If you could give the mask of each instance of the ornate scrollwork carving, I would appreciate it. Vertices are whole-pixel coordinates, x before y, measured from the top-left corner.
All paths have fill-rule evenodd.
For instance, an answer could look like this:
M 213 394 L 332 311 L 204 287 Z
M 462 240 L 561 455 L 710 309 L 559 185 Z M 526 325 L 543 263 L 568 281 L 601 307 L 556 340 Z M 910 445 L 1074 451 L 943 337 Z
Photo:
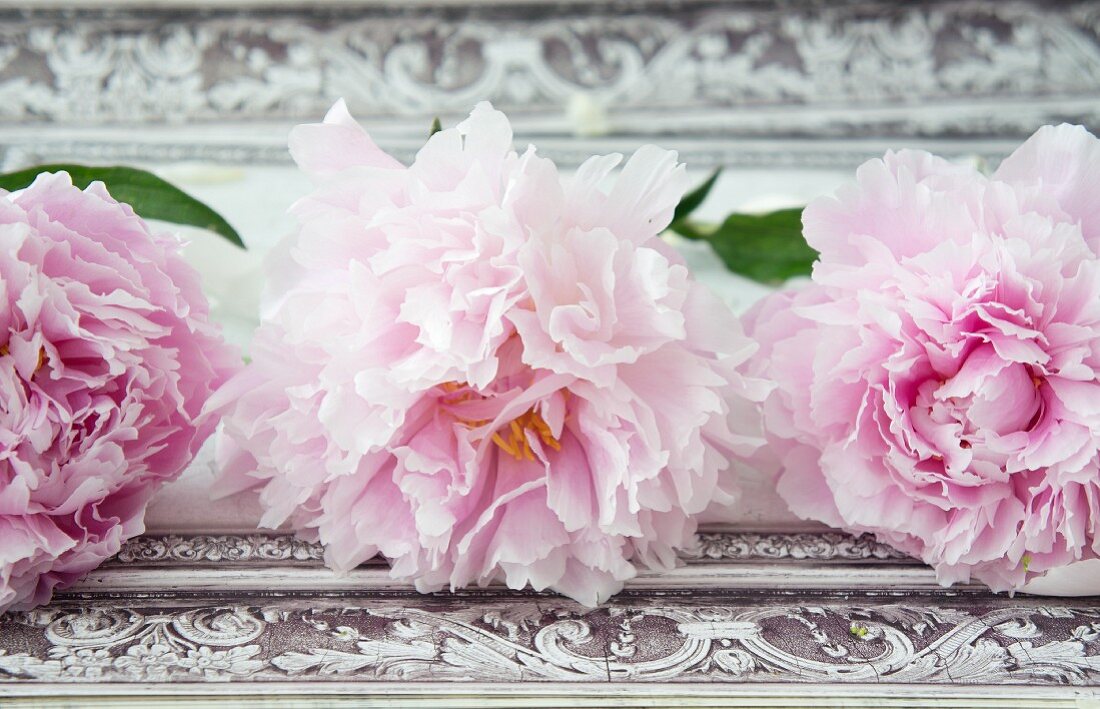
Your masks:
M 966 684 L 973 683 L 1100 685 L 1100 608 L 1084 603 L 1069 607 L 1021 605 L 1008 600 L 929 605 L 926 601 L 857 604 L 837 597 L 799 605 L 746 599 L 669 605 L 620 603 L 589 610 L 565 603 L 550 606 L 529 598 L 483 598 L 461 603 L 409 597 L 374 599 L 363 605 L 300 609 L 300 601 L 283 606 L 148 609 L 97 604 L 75 610 L 0 615 L 0 681 L 118 681 L 171 682 L 183 680 L 322 681 L 354 677 L 385 681 L 440 680 L 521 681 L 525 680 L 666 682 L 689 681 Z
M 1095 100 L 1100 90 L 1100 15 L 1093 4 L 976 1 L 964 3 L 859 3 L 772 5 L 765 3 L 644 3 L 627 15 L 595 4 L 558 8 L 501 4 L 441 15 L 429 8 L 394 14 L 383 9 L 365 10 L 354 16 L 305 8 L 253 16 L 146 8 L 83 16 L 79 22 L 49 11 L 8 14 L 0 24 L 0 120 L 41 119 L 67 123 L 316 118 L 340 95 L 367 118 L 465 113 L 476 100 L 491 99 L 502 108 L 557 117 L 573 95 L 589 94 L 621 114 L 639 113 L 636 130 L 667 114 L 692 117 L 690 125 L 707 134 L 735 125 L 738 133 L 848 135 L 877 131 L 884 134 L 1020 134 L 1059 117 L 1089 123 L 1100 117 Z M 1016 110 L 974 109 L 974 97 L 1011 104 Z M 890 113 L 828 110 L 838 105 L 896 109 Z M 959 103 L 959 110 L 934 106 Z M 678 133 L 690 129 L 678 120 Z
M 257 533 L 246 535 L 150 535 L 138 537 L 125 542 L 112 562 L 118 564 L 151 564 L 261 562 L 317 562 L 323 558 L 323 548 L 318 544 L 302 540 L 290 534 L 273 534 Z
M 913 561 L 907 556 L 867 536 L 857 537 L 838 532 L 792 533 L 729 532 L 700 532 L 696 546 L 681 551 L 681 558 L 688 564 L 737 561 L 799 561 L 848 562 Z M 116 565 L 153 564 L 249 564 L 253 563 L 306 564 L 315 565 L 323 559 L 323 548 L 319 543 L 305 541 L 286 533 L 256 533 L 245 535 L 148 535 L 135 538 L 124 543 L 120 552 L 110 563 Z
M 0 680 L 21 679 L 58 682 L 103 681 L 171 681 L 196 678 L 213 681 L 245 676 L 262 669 L 263 663 L 256 659 L 261 647 L 249 643 L 263 635 L 267 623 L 244 608 L 207 607 L 196 609 L 177 609 L 159 612 L 99 605 L 74 610 L 16 613 L 0 616 L 0 627 L 40 628 L 42 637 L 48 644 L 43 653 L 14 652 L 4 644 L 12 632 L 0 633 Z
M 856 561 L 911 560 L 908 556 L 867 536 L 854 537 L 840 532 L 784 533 L 763 534 L 747 532 L 729 532 L 707 533 L 699 533 L 697 546 L 681 553 L 682 558 L 691 561 L 771 560 Z

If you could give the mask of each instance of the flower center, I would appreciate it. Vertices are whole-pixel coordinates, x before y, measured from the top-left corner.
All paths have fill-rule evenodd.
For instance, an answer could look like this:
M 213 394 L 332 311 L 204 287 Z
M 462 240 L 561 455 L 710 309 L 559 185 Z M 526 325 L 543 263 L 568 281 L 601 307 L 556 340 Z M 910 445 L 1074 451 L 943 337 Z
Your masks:
M 503 451 L 517 460 L 535 461 L 535 457 L 526 432 L 530 431 L 537 435 L 542 444 L 556 451 L 561 451 L 561 444 L 541 415 L 533 407 L 524 413 L 510 421 L 508 425 L 492 433 L 492 441 Z M 452 405 L 459 405 L 480 396 L 466 385 L 455 382 L 447 382 L 440 386 L 446 392 L 445 403 Z M 491 419 L 475 419 L 464 417 L 456 412 L 452 412 L 459 423 L 469 429 L 481 428 L 491 423 Z
M 538 412 L 532 408 L 510 422 L 503 437 L 500 431 L 492 433 L 492 440 L 504 451 L 518 460 L 526 459 L 531 461 L 535 460 L 526 431 L 530 430 L 536 433 L 542 443 L 556 451 L 561 451 L 560 442 L 554 437 L 550 428 Z

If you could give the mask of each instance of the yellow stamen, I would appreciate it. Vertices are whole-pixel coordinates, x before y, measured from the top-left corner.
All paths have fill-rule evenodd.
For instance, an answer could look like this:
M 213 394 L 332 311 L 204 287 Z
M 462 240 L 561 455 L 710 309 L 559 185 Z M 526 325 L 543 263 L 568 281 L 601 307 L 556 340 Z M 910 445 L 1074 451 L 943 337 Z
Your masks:
M 491 434 L 491 440 L 503 451 L 518 461 L 526 460 L 531 461 L 536 460 L 527 432 L 531 431 L 535 433 L 543 445 L 555 451 L 561 451 L 561 444 L 555 437 L 552 430 L 539 413 L 533 408 L 509 422 L 507 426 Z M 439 386 L 448 395 L 441 400 L 447 404 L 459 404 L 479 396 L 465 384 L 454 382 L 446 382 Z M 490 420 L 476 420 L 463 418 L 455 413 L 458 423 L 471 430 L 485 427 L 491 424 Z M 461 392 L 459 396 L 449 396 Z
M 514 457 L 519 457 L 518 451 L 498 433 L 494 432 L 492 435 L 492 440 L 503 450 Z
M 517 460 L 536 460 L 527 432 L 531 431 L 535 433 L 542 444 L 556 451 L 561 451 L 560 442 L 555 438 L 551 429 L 542 417 L 533 408 L 509 422 L 506 440 L 499 432 L 493 434 L 493 440 L 503 450 Z

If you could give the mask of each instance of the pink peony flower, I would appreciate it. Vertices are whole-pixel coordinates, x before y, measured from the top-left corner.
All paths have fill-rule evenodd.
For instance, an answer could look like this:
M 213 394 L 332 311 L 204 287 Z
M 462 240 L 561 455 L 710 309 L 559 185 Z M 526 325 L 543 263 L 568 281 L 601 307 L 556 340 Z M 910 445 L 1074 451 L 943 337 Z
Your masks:
M 285 522 L 326 544 L 326 563 L 343 572 L 380 553 L 391 559 L 394 578 L 413 579 L 422 592 L 501 580 L 511 587 L 552 588 L 590 605 L 605 599 L 636 573 L 635 564 L 665 569 L 676 562 L 676 549 L 692 541 L 695 514 L 715 498 L 730 499 L 727 454 L 752 452 L 762 440 L 730 431 L 729 413 L 757 391 L 734 370 L 752 351 L 728 309 L 691 280 L 677 255 L 659 240 L 687 183 L 674 153 L 642 147 L 615 176 L 619 155 L 592 158 L 569 180 L 531 148 L 518 155 L 506 116 L 481 103 L 458 127 L 434 134 L 408 168 L 379 150 L 339 103 L 321 125 L 300 126 L 291 136 L 291 153 L 320 186 L 293 209 L 302 227 L 273 260 L 263 321 L 253 344 L 254 362 L 215 397 L 226 418 L 219 448 L 223 494 L 260 485 L 265 527 Z
M 207 322 L 206 305 L 194 271 L 183 262 L 176 239 L 156 234 L 127 206 L 113 201 L 100 182 L 81 192 L 65 173 L 41 175 L 27 190 L 0 194 L 0 285 L 6 293 L 5 306 L 0 312 L 0 393 L 0 608 L 28 608 L 48 601 L 54 588 L 67 586 L 117 552 L 122 541 L 142 532 L 145 504 L 161 484 L 174 478 L 185 467 L 215 424 L 198 416 L 208 396 L 228 375 L 239 360 Z
M 821 254 L 808 288 L 773 295 L 750 313 L 748 328 L 761 345 L 749 369 L 775 383 L 762 409 L 772 452 L 782 458 L 778 488 L 796 514 L 857 532 L 868 532 L 934 566 L 943 584 L 978 578 L 996 590 L 1017 589 L 1030 577 L 1100 553 L 1100 221 L 1096 189 L 1100 182 L 1100 142 L 1081 127 L 1044 127 L 1003 163 L 992 178 L 921 152 L 889 153 L 858 168 L 856 182 L 807 206 L 804 216 L 805 237 Z

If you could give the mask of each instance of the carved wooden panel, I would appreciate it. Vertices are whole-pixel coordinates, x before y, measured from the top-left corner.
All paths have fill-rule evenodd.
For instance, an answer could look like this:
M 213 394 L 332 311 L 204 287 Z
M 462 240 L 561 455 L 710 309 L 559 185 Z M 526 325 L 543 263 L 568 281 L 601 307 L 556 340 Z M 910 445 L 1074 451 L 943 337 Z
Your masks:
M 311 119 L 323 113 L 336 96 L 344 96 L 355 111 L 368 118 L 465 114 L 476 100 L 491 100 L 509 112 L 560 117 L 571 98 L 585 94 L 619 113 L 630 132 L 726 132 L 823 137 L 852 135 L 1021 134 L 1054 119 L 1096 122 L 1100 92 L 1100 9 L 1092 2 L 919 1 L 915 2 L 690 2 L 558 3 L 512 1 L 484 3 L 419 2 L 406 9 L 390 3 L 350 3 L 330 8 L 304 3 L 261 13 L 237 11 L 231 1 L 216 9 L 141 7 L 111 11 L 0 10 L 0 119 L 39 120 L 68 123 L 155 121 L 178 125 L 198 120 Z
M 716 685 L 745 690 L 749 684 L 778 699 L 804 696 L 790 682 L 843 694 L 851 689 L 881 692 L 884 686 L 924 688 L 934 684 L 973 697 L 977 685 L 997 685 L 1002 696 L 1009 685 L 1025 685 L 1034 697 L 1063 698 L 1100 696 L 1100 599 L 1047 599 L 995 596 L 977 587 L 938 589 L 930 570 L 869 539 L 834 533 L 755 534 L 736 530 L 701 533 L 697 547 L 684 553 L 682 574 L 640 577 L 609 604 L 592 610 L 554 596 L 496 588 L 423 596 L 387 579 L 385 564 L 371 563 L 342 580 L 320 567 L 320 548 L 284 534 L 154 536 L 132 540 L 114 560 L 44 609 L 0 615 L 0 696 L 79 695 L 82 683 L 121 692 L 134 683 L 171 696 L 196 683 L 232 683 L 259 693 L 267 683 L 310 685 L 309 693 L 387 694 L 391 683 L 403 692 L 428 696 L 452 691 L 450 683 L 475 683 L 483 697 L 514 687 L 554 696 L 560 683 L 608 686 L 624 697 L 661 696 L 683 700 L 712 696 Z

